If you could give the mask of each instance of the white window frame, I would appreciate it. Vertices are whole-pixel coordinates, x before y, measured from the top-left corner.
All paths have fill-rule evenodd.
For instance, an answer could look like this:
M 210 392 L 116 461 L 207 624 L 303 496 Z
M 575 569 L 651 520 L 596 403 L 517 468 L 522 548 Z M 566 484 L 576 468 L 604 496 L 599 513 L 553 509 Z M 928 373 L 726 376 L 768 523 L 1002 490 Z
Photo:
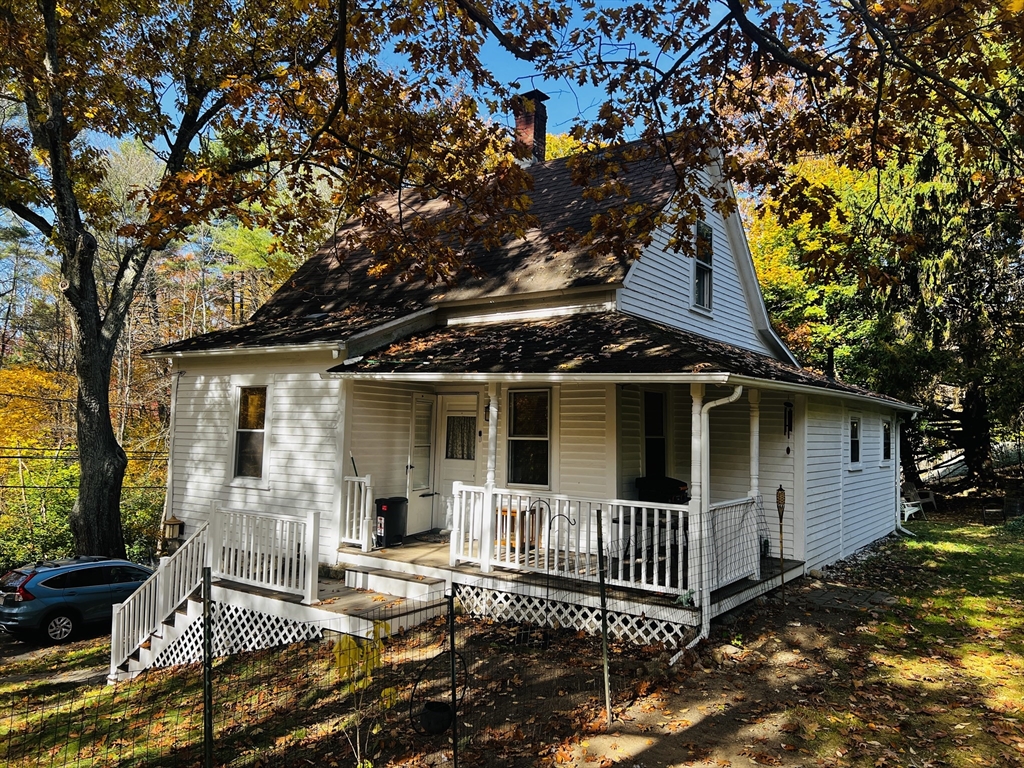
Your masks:
M 225 484 L 232 487 L 250 488 L 260 490 L 269 490 L 270 486 L 269 476 L 272 439 L 274 388 L 272 377 L 262 376 L 232 376 L 231 381 L 231 422 Z M 241 389 L 251 387 L 266 387 L 266 404 L 264 422 L 263 460 L 260 477 L 235 476 L 239 430 L 238 425 Z
M 893 441 L 895 436 L 893 420 L 888 418 L 881 418 L 880 423 L 879 448 L 880 466 L 887 466 L 891 465 L 893 457 Z M 885 455 L 887 445 L 886 442 L 886 430 L 887 426 L 889 431 L 889 438 L 888 442 L 889 456 Z
M 847 457 L 850 470 L 862 470 L 864 455 L 863 419 L 860 415 L 848 415 L 847 420 Z M 855 461 L 853 457 L 853 448 L 855 440 L 857 445 L 857 451 L 858 455 Z M 856 431 L 856 437 L 853 435 Z
M 506 400 L 506 427 L 505 432 L 506 468 L 507 487 L 550 490 L 553 486 L 552 481 L 554 470 L 552 459 L 555 444 L 553 432 L 554 412 L 554 391 L 549 388 L 526 388 L 508 389 Z M 542 441 L 547 443 L 547 484 L 540 484 L 516 483 L 512 481 L 512 452 L 511 445 L 512 441 Z M 512 435 L 513 423 L 513 398 L 515 394 L 535 393 L 544 393 L 547 397 L 547 436 L 543 438 L 530 436 L 519 437 Z
M 691 308 L 704 313 L 711 313 L 713 306 L 714 291 L 713 266 L 715 249 L 714 248 L 714 230 L 707 222 L 699 221 L 695 224 L 694 235 L 695 250 L 693 261 L 693 272 Z M 706 239 L 711 248 L 706 261 L 701 258 L 701 252 L 700 248 L 702 229 L 706 229 L 707 235 Z M 704 285 L 705 302 L 701 303 L 698 299 L 699 292 L 698 287 L 703 281 Z

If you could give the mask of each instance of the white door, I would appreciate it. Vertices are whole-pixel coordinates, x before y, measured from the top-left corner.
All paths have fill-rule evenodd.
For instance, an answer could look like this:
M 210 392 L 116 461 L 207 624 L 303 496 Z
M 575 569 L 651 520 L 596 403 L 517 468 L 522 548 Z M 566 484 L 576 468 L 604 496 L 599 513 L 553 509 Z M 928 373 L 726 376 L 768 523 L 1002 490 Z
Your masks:
M 410 439 L 409 461 L 407 465 L 407 494 L 409 501 L 406 533 L 410 535 L 430 530 L 433 526 L 434 486 L 434 471 L 433 450 L 435 397 L 431 395 L 416 394 L 413 400 L 413 412 Z
M 482 437 L 478 417 L 478 397 L 474 394 L 464 395 L 441 395 L 440 400 L 437 483 L 438 501 L 436 508 L 439 522 L 446 529 L 451 529 L 453 504 L 452 483 L 458 481 L 471 485 L 476 484 L 477 464 Z

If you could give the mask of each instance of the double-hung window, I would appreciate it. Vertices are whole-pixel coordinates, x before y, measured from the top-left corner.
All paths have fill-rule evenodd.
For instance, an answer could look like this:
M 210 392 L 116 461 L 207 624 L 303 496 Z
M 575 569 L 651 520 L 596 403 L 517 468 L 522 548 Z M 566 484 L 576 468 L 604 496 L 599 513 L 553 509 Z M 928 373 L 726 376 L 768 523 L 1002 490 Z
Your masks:
M 243 386 L 238 388 L 238 406 L 235 446 L 234 478 L 264 478 L 267 417 L 268 386 Z
M 541 486 L 549 486 L 550 426 L 550 392 L 546 390 L 510 391 L 509 398 L 508 436 L 508 476 L 510 484 Z
M 851 467 L 859 467 L 861 460 L 861 421 L 859 417 L 851 417 L 849 424 L 849 454 Z
M 701 309 L 710 310 L 712 306 L 712 278 L 714 245 L 712 228 L 706 223 L 701 221 L 696 224 L 696 243 L 694 269 L 693 300 L 693 305 Z

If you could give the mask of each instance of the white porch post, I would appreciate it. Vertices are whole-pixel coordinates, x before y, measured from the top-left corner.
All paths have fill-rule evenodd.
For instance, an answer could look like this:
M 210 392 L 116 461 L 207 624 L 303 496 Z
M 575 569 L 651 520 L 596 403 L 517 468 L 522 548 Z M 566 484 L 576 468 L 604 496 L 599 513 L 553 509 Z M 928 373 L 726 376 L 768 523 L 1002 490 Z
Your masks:
M 483 514 L 480 546 L 481 564 L 481 571 L 488 574 L 491 570 L 491 564 L 494 548 L 494 528 L 495 524 L 494 493 L 496 468 L 498 405 L 497 384 L 492 382 L 488 384 L 488 400 L 488 448 L 485 489 L 483 503 Z
M 302 604 L 307 605 L 319 603 L 317 591 L 319 558 L 319 544 L 320 510 L 315 508 L 307 518 L 305 529 L 304 555 L 305 563 L 305 582 L 303 586 L 304 591 Z
M 758 390 L 750 389 L 747 394 L 750 407 L 750 484 L 749 497 L 755 499 L 759 496 L 759 446 L 760 442 L 759 433 L 759 412 L 760 394 Z
M 688 580 L 688 588 L 693 591 L 694 604 L 699 606 L 703 612 L 710 607 L 702 604 L 703 594 L 702 582 L 705 568 L 704 563 L 707 556 L 704 531 L 704 516 L 702 512 L 702 499 L 704 491 L 702 481 L 703 468 L 701 461 L 701 414 L 705 385 L 700 383 L 691 383 L 690 389 L 692 402 L 691 413 L 691 498 L 689 504 L 689 513 L 688 545 L 690 552 Z

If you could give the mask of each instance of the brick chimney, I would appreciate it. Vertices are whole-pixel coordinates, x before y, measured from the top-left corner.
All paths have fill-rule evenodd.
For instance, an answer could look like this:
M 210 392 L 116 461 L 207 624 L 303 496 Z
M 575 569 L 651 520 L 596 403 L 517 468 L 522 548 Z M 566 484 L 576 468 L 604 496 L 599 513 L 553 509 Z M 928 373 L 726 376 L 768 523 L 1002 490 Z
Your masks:
M 516 142 L 528 148 L 532 159 L 527 163 L 541 162 L 545 161 L 546 143 L 546 127 L 547 117 L 546 108 L 543 102 L 550 98 L 540 90 L 535 89 L 512 98 L 512 109 L 516 123 Z

